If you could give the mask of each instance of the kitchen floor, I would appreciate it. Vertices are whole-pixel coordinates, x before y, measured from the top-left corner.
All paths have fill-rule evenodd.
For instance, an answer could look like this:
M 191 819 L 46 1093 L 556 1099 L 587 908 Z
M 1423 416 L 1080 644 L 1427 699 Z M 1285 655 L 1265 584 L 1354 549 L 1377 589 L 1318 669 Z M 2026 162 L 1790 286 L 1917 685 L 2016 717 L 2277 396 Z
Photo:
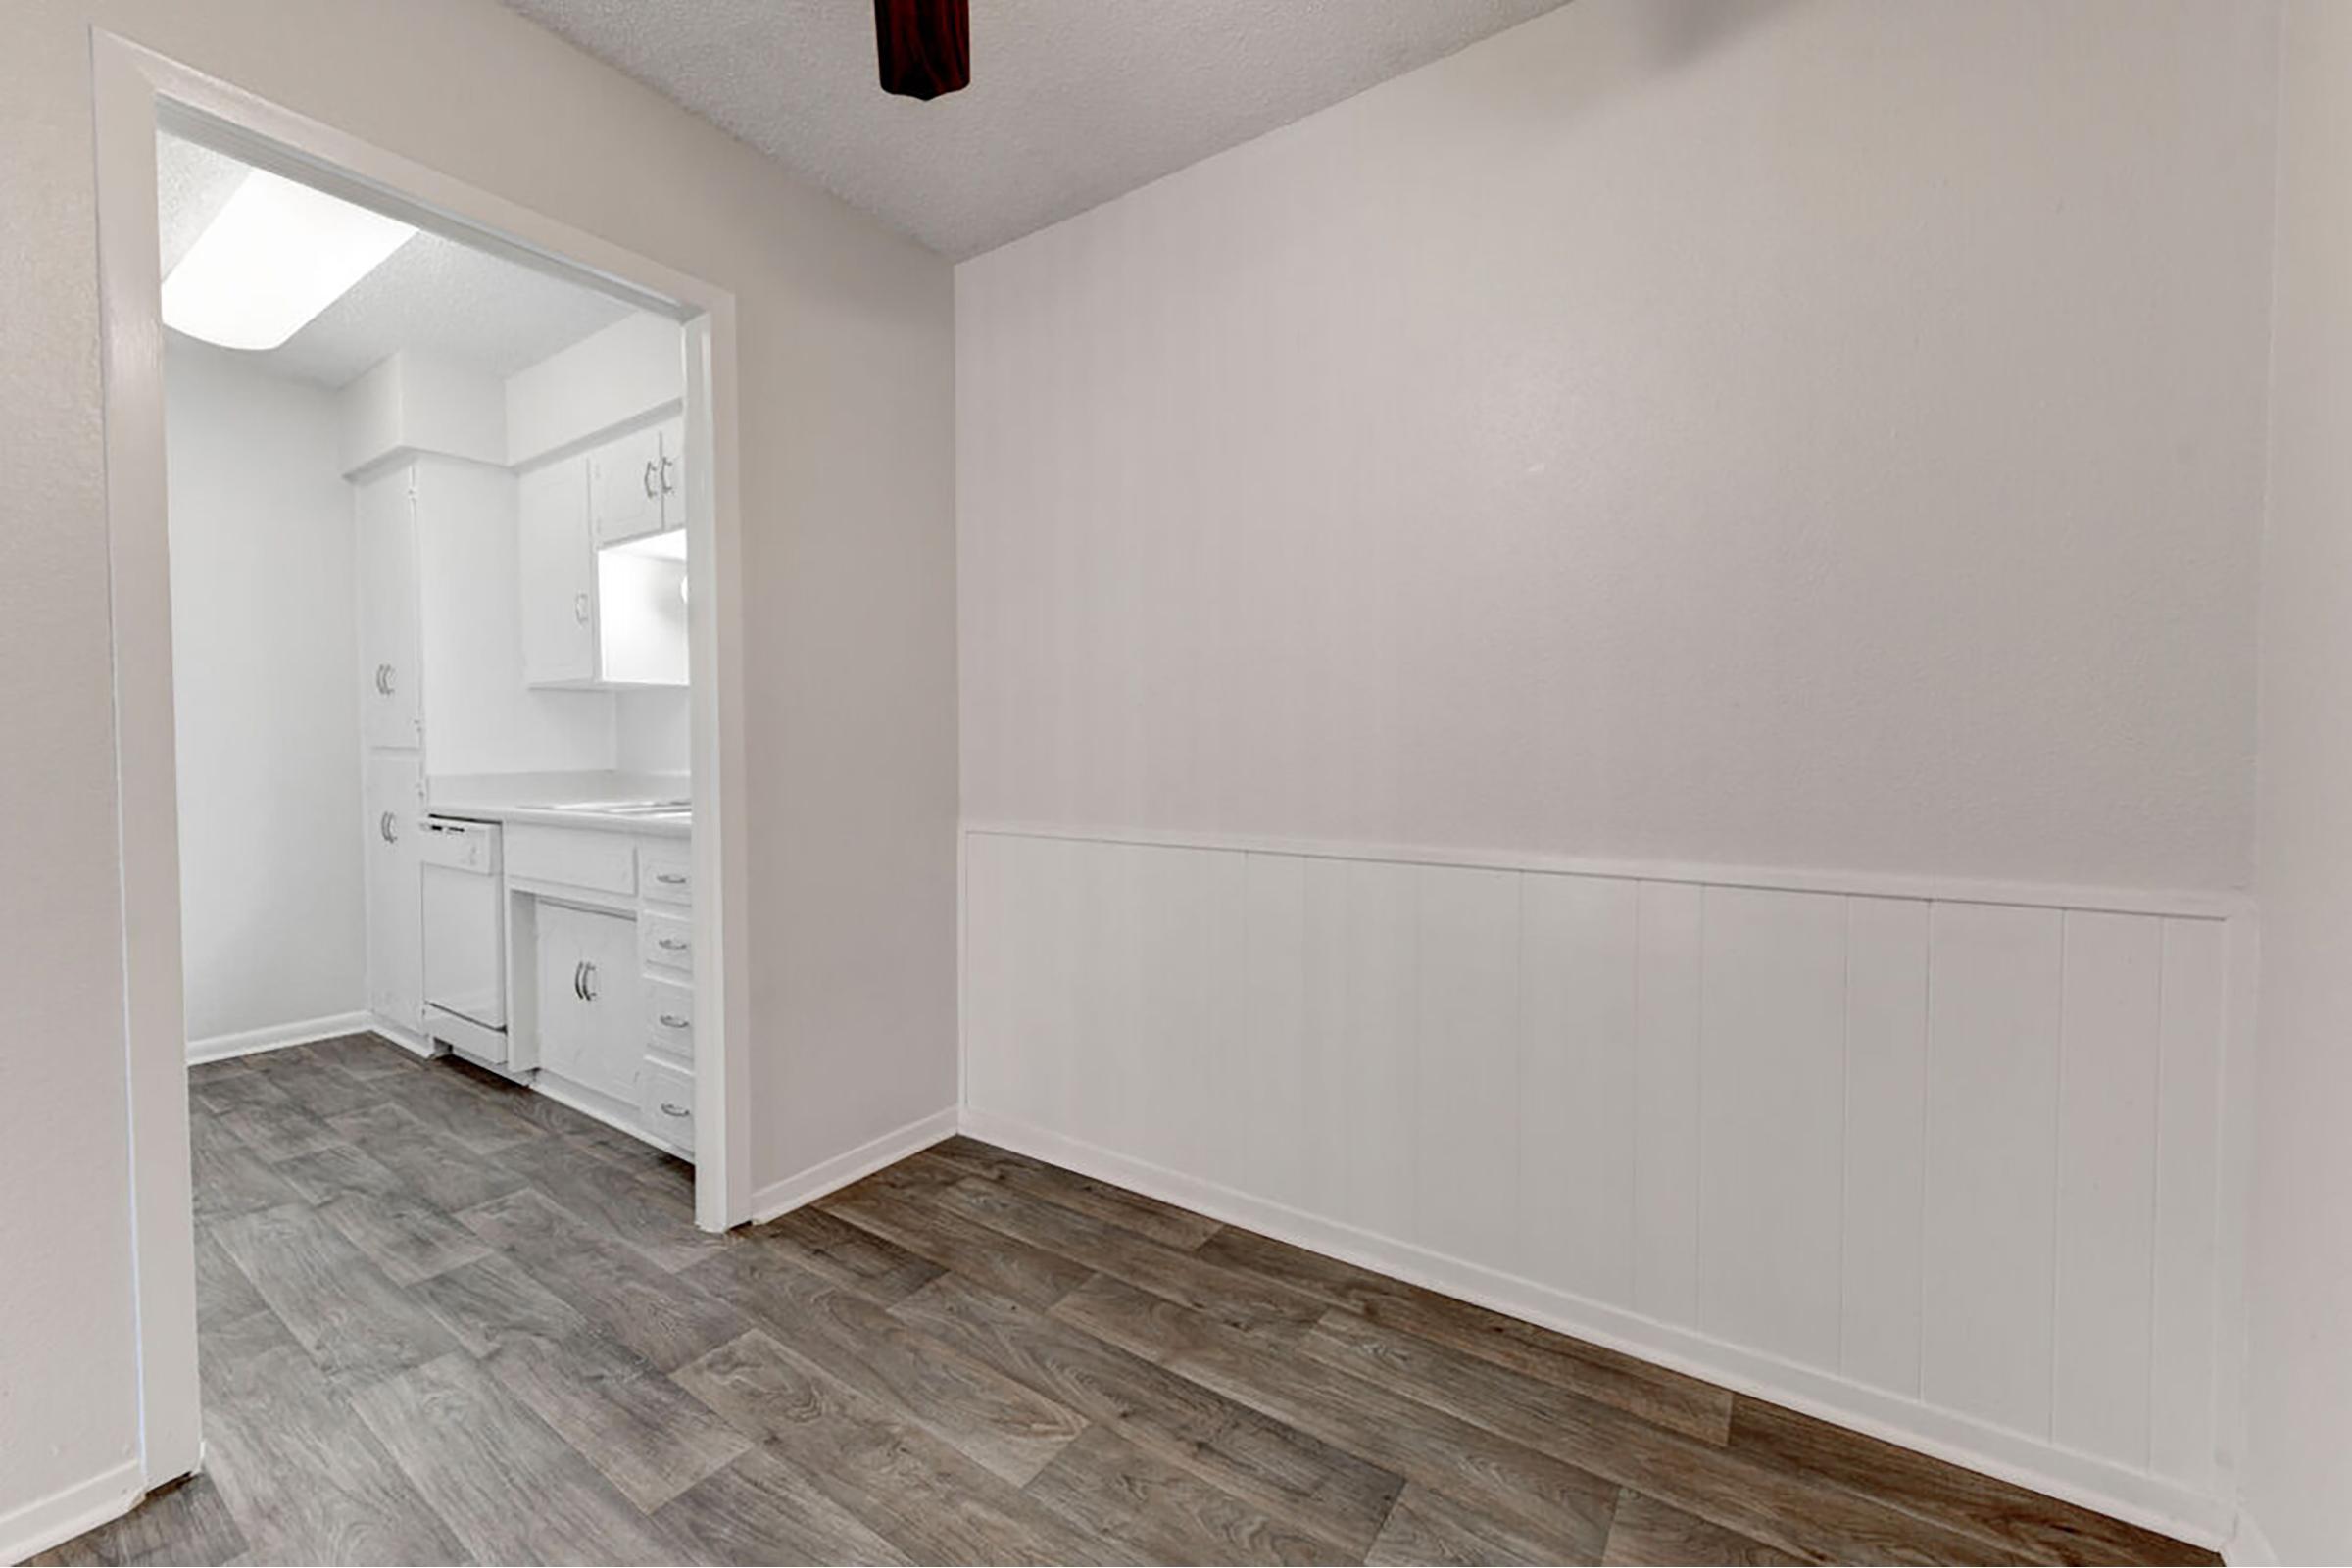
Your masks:
M 771 1224 L 714 1239 L 692 1227 L 690 1168 L 544 1098 L 361 1036 L 194 1068 L 192 1093 L 207 1470 L 36 1562 L 880 1561 L 1317 1561 L 1342 1562 L 2215 1561 L 2175 1542 L 997 1149 L 956 1138 Z

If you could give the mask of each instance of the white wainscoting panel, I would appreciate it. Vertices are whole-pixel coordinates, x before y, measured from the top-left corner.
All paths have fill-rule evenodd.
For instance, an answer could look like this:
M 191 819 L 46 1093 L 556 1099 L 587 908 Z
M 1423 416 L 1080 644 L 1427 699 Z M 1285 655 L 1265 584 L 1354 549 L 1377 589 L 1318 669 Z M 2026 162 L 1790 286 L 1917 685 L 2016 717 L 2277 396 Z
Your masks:
M 1915 883 L 1685 867 L 1603 867 L 1321 846 L 1213 846 L 975 824 L 965 838 L 965 1121 L 976 1130 L 1236 1218 L 2209 1542 L 2229 1526 L 2217 1392 L 2224 1063 L 2235 906 L 2220 897 Z

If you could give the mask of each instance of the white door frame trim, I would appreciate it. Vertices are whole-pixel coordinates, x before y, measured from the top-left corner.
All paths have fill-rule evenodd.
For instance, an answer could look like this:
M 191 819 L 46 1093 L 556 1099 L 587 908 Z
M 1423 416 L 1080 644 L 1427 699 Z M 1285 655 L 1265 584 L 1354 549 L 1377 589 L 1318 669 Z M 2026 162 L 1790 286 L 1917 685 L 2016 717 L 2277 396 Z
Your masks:
M 95 26 L 92 53 L 106 479 L 125 997 L 124 1018 L 141 1428 L 141 1469 L 148 1488 L 196 1469 L 201 1459 L 179 888 L 158 244 L 156 132 L 163 125 L 413 221 L 678 319 L 685 329 L 687 424 L 697 460 L 688 466 L 692 767 L 695 785 L 698 1224 L 717 1231 L 750 1217 L 748 886 L 730 871 L 721 846 L 747 841 L 735 302 L 732 293 L 256 96 Z

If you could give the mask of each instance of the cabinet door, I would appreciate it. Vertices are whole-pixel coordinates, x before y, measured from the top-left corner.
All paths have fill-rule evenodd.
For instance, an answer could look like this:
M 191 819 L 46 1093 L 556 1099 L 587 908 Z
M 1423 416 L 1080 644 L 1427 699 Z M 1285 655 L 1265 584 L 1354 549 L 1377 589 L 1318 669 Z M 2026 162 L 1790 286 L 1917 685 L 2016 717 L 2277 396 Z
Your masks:
M 661 478 L 662 454 L 659 429 L 648 429 L 625 435 L 591 452 L 589 459 L 591 509 L 594 541 L 599 547 L 659 531 L 662 525 Z
M 417 824 L 421 796 L 421 767 L 416 752 L 381 752 L 371 755 L 368 764 L 365 872 L 368 915 L 368 960 L 369 1008 L 378 1018 L 414 1033 L 422 1030 L 422 978 L 421 865 L 418 850 Z
M 405 465 L 356 486 L 356 518 L 360 571 L 360 642 L 362 658 L 363 732 L 368 747 L 416 748 L 420 740 L 420 691 L 417 548 L 411 467 Z
M 636 973 L 634 921 L 622 915 L 596 912 L 542 902 L 537 909 L 540 1067 L 622 1102 L 635 1102 L 636 1071 L 643 1054 L 640 998 Z
M 685 527 L 687 514 L 685 435 L 683 416 L 664 421 L 659 428 L 662 525 L 665 530 Z
M 518 481 L 520 623 L 525 685 L 584 683 L 596 677 L 595 552 L 590 536 L 587 460 L 575 458 L 523 474 Z

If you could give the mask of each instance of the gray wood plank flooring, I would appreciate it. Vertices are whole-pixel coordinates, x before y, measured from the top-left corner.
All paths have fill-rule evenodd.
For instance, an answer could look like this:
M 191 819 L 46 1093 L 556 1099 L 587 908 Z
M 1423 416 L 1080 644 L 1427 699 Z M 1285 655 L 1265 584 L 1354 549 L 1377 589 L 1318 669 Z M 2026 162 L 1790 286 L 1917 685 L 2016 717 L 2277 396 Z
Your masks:
M 481 1073 L 359 1036 L 197 1067 L 190 1076 L 207 1469 L 39 1562 L 1417 1562 L 2214 1561 L 2161 1536 L 1004 1151 L 956 1138 L 773 1223 L 712 1239 L 692 1227 L 690 1169 L 571 1111 Z

